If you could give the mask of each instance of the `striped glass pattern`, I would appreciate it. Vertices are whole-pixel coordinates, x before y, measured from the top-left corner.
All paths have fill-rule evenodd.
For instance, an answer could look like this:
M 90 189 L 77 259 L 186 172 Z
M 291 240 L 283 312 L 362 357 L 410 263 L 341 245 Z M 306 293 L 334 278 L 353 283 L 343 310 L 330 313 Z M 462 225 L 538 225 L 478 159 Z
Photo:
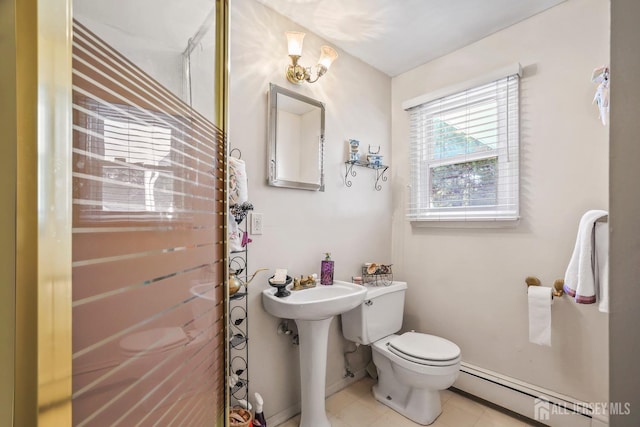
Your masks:
M 75 21 L 73 39 L 73 425 L 77 426 L 212 426 L 224 419 L 225 391 L 224 253 L 225 137 L 221 131 L 80 24 Z

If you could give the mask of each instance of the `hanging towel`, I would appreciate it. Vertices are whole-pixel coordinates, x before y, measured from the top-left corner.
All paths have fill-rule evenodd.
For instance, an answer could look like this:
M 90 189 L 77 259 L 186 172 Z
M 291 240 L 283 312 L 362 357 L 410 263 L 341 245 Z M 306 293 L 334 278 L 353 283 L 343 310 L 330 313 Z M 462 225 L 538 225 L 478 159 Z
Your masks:
M 609 270 L 609 228 L 607 222 L 597 222 L 595 225 L 595 230 L 594 232 L 596 253 L 595 256 L 595 263 L 597 272 L 596 276 L 596 291 L 599 304 L 599 311 L 607 313 L 609 312 L 609 286 L 608 282 Z
M 575 299 L 577 303 L 588 304 L 596 303 L 597 283 L 598 271 L 596 263 L 596 254 L 595 225 L 597 220 L 607 215 L 607 212 L 602 210 L 590 210 L 583 215 L 580 221 L 574 250 L 566 271 L 563 288 L 566 293 Z
M 229 251 L 232 252 L 243 251 L 242 238 L 242 233 L 239 229 L 238 225 L 231 213 L 228 218 L 228 239 Z
M 245 162 L 244 161 L 230 156 L 228 161 L 229 167 L 229 205 L 231 206 L 236 204 L 240 205 L 248 200 L 248 185 Z

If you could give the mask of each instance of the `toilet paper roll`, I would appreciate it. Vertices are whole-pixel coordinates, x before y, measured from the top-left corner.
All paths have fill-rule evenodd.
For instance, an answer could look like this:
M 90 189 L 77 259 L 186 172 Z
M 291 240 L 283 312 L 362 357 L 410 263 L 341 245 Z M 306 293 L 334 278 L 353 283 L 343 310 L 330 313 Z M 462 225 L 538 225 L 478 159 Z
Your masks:
M 529 327 L 529 342 L 540 345 L 551 346 L 551 317 L 552 289 L 549 287 L 535 286 L 528 286 L 528 293 Z

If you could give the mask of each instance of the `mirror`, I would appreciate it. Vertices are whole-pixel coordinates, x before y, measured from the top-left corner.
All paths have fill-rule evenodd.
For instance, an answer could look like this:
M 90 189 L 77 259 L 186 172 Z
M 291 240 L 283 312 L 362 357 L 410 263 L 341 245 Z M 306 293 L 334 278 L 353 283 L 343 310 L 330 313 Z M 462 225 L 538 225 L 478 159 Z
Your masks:
M 325 108 L 323 103 L 279 86 L 270 83 L 269 97 L 268 124 L 268 183 L 273 186 L 318 191 L 324 191 L 323 161 Z

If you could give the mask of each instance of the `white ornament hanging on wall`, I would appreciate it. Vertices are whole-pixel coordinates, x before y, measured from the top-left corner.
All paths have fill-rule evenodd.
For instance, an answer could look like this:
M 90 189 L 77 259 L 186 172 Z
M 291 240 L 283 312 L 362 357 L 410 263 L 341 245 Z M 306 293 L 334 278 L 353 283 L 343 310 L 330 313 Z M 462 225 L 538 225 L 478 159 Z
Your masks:
M 610 78 L 608 66 L 602 66 L 594 70 L 592 74 L 592 83 L 598 83 L 598 85 L 593 101 L 598 107 L 599 111 L 599 117 L 601 120 L 603 125 L 606 125 L 606 118 L 609 111 L 609 88 Z

